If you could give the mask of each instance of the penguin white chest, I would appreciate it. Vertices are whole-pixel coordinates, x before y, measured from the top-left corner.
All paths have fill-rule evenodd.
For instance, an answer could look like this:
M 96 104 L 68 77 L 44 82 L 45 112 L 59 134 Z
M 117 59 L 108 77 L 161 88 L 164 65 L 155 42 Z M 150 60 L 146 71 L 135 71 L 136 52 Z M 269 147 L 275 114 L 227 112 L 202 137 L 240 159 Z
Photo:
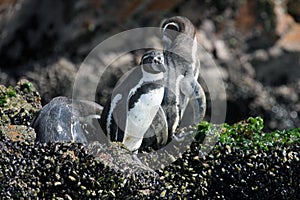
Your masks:
M 127 115 L 125 135 L 123 143 L 131 150 L 138 149 L 142 142 L 145 133 L 150 126 L 155 116 L 158 111 L 162 101 L 165 88 L 161 87 L 156 89 L 151 90 L 144 94 L 141 94 L 138 100 L 134 104 L 132 108 L 129 108 Z
M 132 108 L 128 110 L 127 125 L 128 126 L 126 126 L 128 130 L 139 130 L 141 135 L 143 136 L 143 130 L 148 128 L 157 112 L 161 103 L 163 96 L 163 92 L 164 92 L 163 88 L 159 88 L 150 91 L 147 93 L 141 95 L 139 99 L 135 102 L 133 107 Z M 136 128 L 131 127 L 129 126 L 133 126 Z

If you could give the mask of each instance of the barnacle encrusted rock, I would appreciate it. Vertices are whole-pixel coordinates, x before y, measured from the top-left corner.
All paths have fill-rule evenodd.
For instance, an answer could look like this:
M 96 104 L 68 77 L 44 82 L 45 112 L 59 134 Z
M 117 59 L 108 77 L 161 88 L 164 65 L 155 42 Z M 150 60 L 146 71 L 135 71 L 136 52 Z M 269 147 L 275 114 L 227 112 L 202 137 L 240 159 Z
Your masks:
M 152 174 L 153 177 L 157 176 L 157 174 L 154 170 L 147 166 L 138 159 L 137 155 L 128 150 L 122 143 L 118 142 L 113 142 L 109 144 L 109 145 L 97 142 L 95 142 L 90 144 L 86 147 L 87 153 L 92 155 L 96 158 L 94 159 L 101 161 L 106 166 L 108 166 L 113 169 L 119 172 L 121 172 L 130 176 L 134 174 Z
M 41 103 L 41 99 L 38 93 L 32 83 L 24 79 L 22 79 L 17 83 L 16 87 L 8 86 L 10 87 L 5 87 L 4 85 L 0 85 L 0 130 L 2 134 L 6 136 L 6 138 L 15 141 L 25 141 L 33 142 L 36 137 L 35 131 L 31 128 L 29 126 L 31 122 L 34 117 L 40 110 L 42 108 Z
M 261 131 L 263 121 L 259 118 L 249 118 L 249 119 L 231 126 L 224 124 L 217 128 L 206 122 L 200 124 L 197 131 L 194 135 L 195 140 L 189 146 L 180 158 L 174 160 L 171 164 L 153 172 L 137 162 L 129 151 L 118 144 L 108 146 L 104 144 L 95 144 L 89 149 L 82 145 L 71 143 L 34 143 L 14 142 L 6 138 L 0 132 L 0 147 L 1 151 L 0 158 L 0 195 L 9 198 L 60 198 L 71 199 L 96 198 L 107 199 L 112 198 L 135 199 L 161 199 L 195 198 L 212 199 L 218 198 L 225 199 L 247 198 L 260 199 L 276 198 L 285 199 L 298 199 L 299 193 L 300 156 L 299 154 L 300 130 L 296 129 L 288 131 L 278 131 L 271 133 L 265 133 Z M 218 137 L 218 142 L 213 146 L 212 150 L 205 155 L 201 154 L 208 133 L 211 138 Z
M 174 148 L 164 149 L 166 157 L 170 158 L 170 164 L 154 170 L 147 167 L 147 162 L 159 162 L 158 157 L 154 154 L 145 158 L 137 156 L 142 163 L 129 151 L 121 145 L 116 143 L 110 145 L 106 144 L 92 143 L 88 147 L 81 144 L 67 143 L 50 143 L 28 142 L 34 139 L 32 130 L 29 126 L 8 124 L 18 120 L 27 123 L 26 119 L 27 115 L 11 115 L 6 113 L 7 121 L 0 121 L 8 125 L 0 130 L 0 196 L 9 199 L 38 199 L 83 199 L 87 198 L 104 199 L 186 199 L 190 198 L 197 199 L 299 199 L 300 150 L 300 128 L 278 131 L 267 133 L 263 131 L 263 120 L 259 118 L 251 118 L 232 125 L 225 124 L 215 125 L 204 121 L 196 127 L 184 129 L 176 135 L 179 139 L 188 139 L 191 143 L 175 143 Z M 17 95 L 11 88 L 7 91 L 0 85 L 2 91 L 0 110 L 4 111 Z M 178 152 L 183 152 L 178 158 L 171 157 Z M 28 87 L 23 86 L 23 92 Z
M 23 79 L 18 82 L 16 87 L 8 86 L 10 87 L 5 87 L 4 85 L 0 85 L 0 126 L 11 125 L 24 125 L 29 126 L 33 118 L 37 112 L 39 112 L 42 107 L 41 104 L 41 99 L 38 93 L 32 83 L 24 79 Z
M 5 139 L 15 141 L 13 142 L 20 141 L 34 142 L 36 138 L 36 134 L 33 128 L 27 126 L 21 125 L 7 125 L 9 126 L 5 126 L 1 127 L 0 131 L 5 137 Z

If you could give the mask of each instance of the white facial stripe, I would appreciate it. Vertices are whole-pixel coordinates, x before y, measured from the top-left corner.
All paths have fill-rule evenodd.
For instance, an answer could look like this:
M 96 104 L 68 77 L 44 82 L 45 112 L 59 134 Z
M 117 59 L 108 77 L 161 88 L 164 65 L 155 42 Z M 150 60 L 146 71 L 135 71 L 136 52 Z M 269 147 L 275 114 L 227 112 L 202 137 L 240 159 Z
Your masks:
M 163 33 L 169 25 L 172 25 L 176 27 L 179 32 L 179 25 L 178 24 L 174 22 L 169 22 L 171 23 L 166 24 L 163 29 Z
M 153 56 L 152 54 L 144 54 L 142 58 L 142 62 L 146 59 L 150 57 L 154 57 Z
M 153 50 L 153 51 L 146 52 L 142 57 L 141 62 L 143 64 L 159 64 L 157 63 L 163 64 L 164 62 L 164 58 L 162 52 L 157 51 Z
M 162 40 L 164 48 L 165 49 L 167 50 L 170 49 L 173 43 L 173 41 L 172 41 L 174 38 L 173 39 L 168 37 L 168 34 L 166 33 L 165 32 L 167 28 L 167 27 L 171 25 L 176 27 L 176 28 L 178 32 L 180 29 L 178 24 L 174 22 L 169 22 L 171 23 L 167 23 L 163 28 L 162 34 L 163 36 L 162 35 Z M 175 31 L 176 31 L 176 30 L 172 30 Z
M 110 127 L 112 119 L 112 114 L 119 101 L 122 99 L 122 95 L 121 94 L 117 94 L 113 99 L 111 103 L 111 105 L 107 118 L 106 129 L 108 136 L 110 142 Z M 117 140 L 117 139 L 118 138 L 114 139 Z M 117 138 L 117 135 L 116 136 Z
M 151 60 L 151 63 L 150 62 L 148 63 L 145 64 L 153 64 L 159 63 L 162 64 L 164 63 L 164 59 L 163 56 L 160 56 L 156 55 L 158 56 L 148 55 L 144 55 L 142 59 L 142 64 L 143 62 L 143 61 L 149 58 L 150 56 Z

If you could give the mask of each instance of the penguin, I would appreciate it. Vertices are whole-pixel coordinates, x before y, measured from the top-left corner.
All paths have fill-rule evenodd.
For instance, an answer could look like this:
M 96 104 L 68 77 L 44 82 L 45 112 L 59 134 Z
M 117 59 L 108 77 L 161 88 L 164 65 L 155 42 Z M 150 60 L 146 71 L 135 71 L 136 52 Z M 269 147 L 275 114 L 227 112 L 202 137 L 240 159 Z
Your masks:
M 103 110 L 100 121 L 100 125 L 104 132 L 107 136 L 109 141 L 117 141 L 121 142 L 131 151 L 136 152 L 140 147 L 145 134 L 151 125 L 153 120 L 160 109 L 164 94 L 164 74 L 165 70 L 164 65 L 164 61 L 162 52 L 156 50 L 152 50 L 145 53 L 142 57 L 140 65 L 134 68 L 121 77 L 113 90 L 111 98 L 108 99 Z
M 187 17 L 177 16 L 166 19 L 161 23 L 162 35 L 163 52 L 166 70 L 164 79 L 165 81 L 165 92 L 162 106 L 167 118 L 168 128 L 168 141 L 172 140 L 173 134 L 178 127 L 192 125 L 201 121 L 204 116 L 206 108 L 206 103 L 205 94 L 201 86 L 198 81 L 200 70 L 200 62 L 197 56 L 197 47 L 198 47 L 196 35 L 196 29 Z M 194 111 L 193 115 L 185 112 L 187 107 L 191 107 Z M 193 118 L 187 120 L 183 125 L 181 123 L 184 116 L 188 116 Z
M 161 148 L 167 144 L 168 140 L 168 126 L 167 119 L 165 113 L 165 112 L 160 105 L 159 109 L 154 118 L 151 125 L 144 135 L 144 137 L 140 149 L 143 151 L 153 150 L 157 150 Z

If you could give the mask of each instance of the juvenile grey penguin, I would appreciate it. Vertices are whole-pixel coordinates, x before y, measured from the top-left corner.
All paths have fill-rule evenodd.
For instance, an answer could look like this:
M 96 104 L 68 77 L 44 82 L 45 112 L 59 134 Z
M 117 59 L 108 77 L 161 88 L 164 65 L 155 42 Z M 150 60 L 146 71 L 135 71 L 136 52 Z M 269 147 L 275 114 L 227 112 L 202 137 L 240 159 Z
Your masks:
M 138 150 L 141 146 L 144 135 L 151 125 L 153 120 L 160 108 L 164 94 L 164 74 L 165 70 L 164 66 L 163 53 L 153 50 L 145 53 L 141 60 L 141 64 L 130 71 L 123 76 L 121 78 L 114 89 L 111 96 L 104 107 L 100 121 L 100 125 L 110 141 L 118 141 L 123 143 L 129 150 L 134 151 Z
M 197 47 L 198 47 L 195 28 L 189 19 L 181 16 L 174 16 L 163 21 L 161 26 L 162 30 L 162 40 L 164 51 L 163 50 L 166 71 L 165 76 L 165 93 L 162 105 L 164 111 L 167 117 L 168 124 L 169 140 L 171 140 L 174 132 L 180 125 L 184 113 L 189 104 L 195 112 L 191 116 L 190 122 L 185 125 L 191 125 L 195 122 L 198 122 L 203 119 L 206 107 L 205 93 L 197 80 L 199 76 L 200 63 L 197 54 Z

